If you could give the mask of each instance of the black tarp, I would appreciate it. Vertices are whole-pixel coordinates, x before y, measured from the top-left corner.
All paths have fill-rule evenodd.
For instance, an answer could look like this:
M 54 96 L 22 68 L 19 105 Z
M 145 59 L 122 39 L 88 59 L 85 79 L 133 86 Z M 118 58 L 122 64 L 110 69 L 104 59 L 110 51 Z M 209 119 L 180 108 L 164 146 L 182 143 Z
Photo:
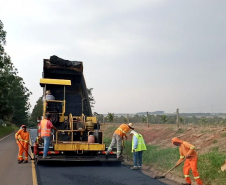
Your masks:
M 82 67 L 82 62 L 77 61 L 73 61 L 65 60 L 56 56 L 57 55 L 54 55 L 50 57 L 50 63 L 54 65 L 57 65 L 63 67 L 72 67 L 76 68 L 78 67 Z

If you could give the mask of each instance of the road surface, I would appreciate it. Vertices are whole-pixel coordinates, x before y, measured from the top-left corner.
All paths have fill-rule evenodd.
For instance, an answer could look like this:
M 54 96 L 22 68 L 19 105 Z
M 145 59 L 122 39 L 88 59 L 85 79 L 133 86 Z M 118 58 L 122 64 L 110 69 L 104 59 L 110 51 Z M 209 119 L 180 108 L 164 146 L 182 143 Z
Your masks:
M 33 184 L 32 175 L 32 171 L 31 162 L 24 164 L 25 163 L 17 164 L 18 147 L 16 143 L 15 137 L 15 133 L 13 133 L 6 138 L 0 139 L 0 184 L 5 185 L 31 185 Z
M 39 163 L 34 169 L 34 164 L 29 159 L 29 163 L 25 164 L 24 163 L 20 164 L 17 163 L 18 146 L 17 145 L 14 137 L 14 133 L 0 140 L 0 184 L 7 185 L 37 185 L 36 180 L 36 176 L 37 174 L 38 185 L 50 185 L 48 184 L 60 185 L 64 184 L 71 185 L 134 185 L 175 185 L 177 184 L 169 181 L 161 182 L 150 177 L 144 174 L 139 170 L 130 170 L 129 166 L 112 163 L 104 162 L 101 163 L 97 162 L 65 162 L 51 163 L 53 162 Z M 30 129 L 31 140 L 34 141 L 36 130 Z

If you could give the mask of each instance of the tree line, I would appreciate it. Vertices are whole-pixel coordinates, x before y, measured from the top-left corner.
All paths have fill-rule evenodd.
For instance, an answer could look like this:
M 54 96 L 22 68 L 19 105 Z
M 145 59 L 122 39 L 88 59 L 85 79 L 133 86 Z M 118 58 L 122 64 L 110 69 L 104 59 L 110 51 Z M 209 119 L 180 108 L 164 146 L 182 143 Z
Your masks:
M 22 78 L 18 75 L 18 71 L 13 64 L 9 55 L 5 52 L 5 48 L 4 47 L 6 43 L 6 32 L 3 28 L 5 27 L 0 19 L 0 120 L 6 122 L 10 122 L 15 124 L 19 126 L 23 124 L 28 124 L 29 112 L 30 105 L 29 100 L 31 93 L 28 88 L 26 88 L 25 84 Z
M 108 113 L 107 115 L 99 114 L 96 113 L 98 118 L 99 122 L 104 123 L 102 122 L 111 123 L 126 123 L 130 122 L 135 123 L 147 123 L 147 120 L 151 124 L 175 124 L 177 120 L 177 116 L 175 115 L 148 115 L 148 120 L 147 117 L 147 116 L 142 115 L 126 116 L 117 116 L 113 113 Z M 179 118 L 179 122 L 182 124 L 200 124 L 205 125 L 209 124 L 214 125 L 214 124 L 221 125 L 226 125 L 226 118 L 219 116 L 211 116 L 203 117 L 205 116 L 200 117 L 194 116 L 180 116 Z

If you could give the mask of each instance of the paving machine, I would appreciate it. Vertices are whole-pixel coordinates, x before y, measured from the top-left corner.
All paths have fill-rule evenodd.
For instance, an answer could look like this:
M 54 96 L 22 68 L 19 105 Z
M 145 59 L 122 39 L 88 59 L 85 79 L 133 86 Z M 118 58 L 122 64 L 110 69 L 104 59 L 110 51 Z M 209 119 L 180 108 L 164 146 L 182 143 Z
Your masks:
M 92 112 L 86 85 L 83 73 L 83 62 L 64 60 L 55 56 L 51 56 L 50 59 L 44 59 L 43 64 L 43 78 L 40 79 L 40 84 L 43 89 L 43 118 L 45 118 L 46 113 L 51 114 L 51 121 L 58 130 L 56 131 L 52 130 L 51 139 L 48 155 L 52 157 L 47 160 L 80 161 L 105 161 L 105 155 L 106 148 L 103 142 L 103 133 L 100 129 L 100 125 L 96 117 L 92 115 Z M 44 143 L 40 136 L 40 123 L 39 123 L 36 142 L 33 144 L 32 150 L 39 161 L 48 159 L 42 159 Z M 115 152 L 111 152 L 107 161 L 112 161 L 116 160 L 116 156 Z M 50 92 L 55 99 L 47 100 L 46 91 Z

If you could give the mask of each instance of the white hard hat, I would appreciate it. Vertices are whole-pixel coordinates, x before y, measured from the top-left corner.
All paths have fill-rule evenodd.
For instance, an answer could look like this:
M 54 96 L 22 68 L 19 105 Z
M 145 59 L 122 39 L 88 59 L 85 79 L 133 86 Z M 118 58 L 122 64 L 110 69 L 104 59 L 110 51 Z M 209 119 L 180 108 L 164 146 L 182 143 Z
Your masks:
M 133 128 L 132 125 L 134 124 L 130 123 L 127 125 L 132 128 Z

